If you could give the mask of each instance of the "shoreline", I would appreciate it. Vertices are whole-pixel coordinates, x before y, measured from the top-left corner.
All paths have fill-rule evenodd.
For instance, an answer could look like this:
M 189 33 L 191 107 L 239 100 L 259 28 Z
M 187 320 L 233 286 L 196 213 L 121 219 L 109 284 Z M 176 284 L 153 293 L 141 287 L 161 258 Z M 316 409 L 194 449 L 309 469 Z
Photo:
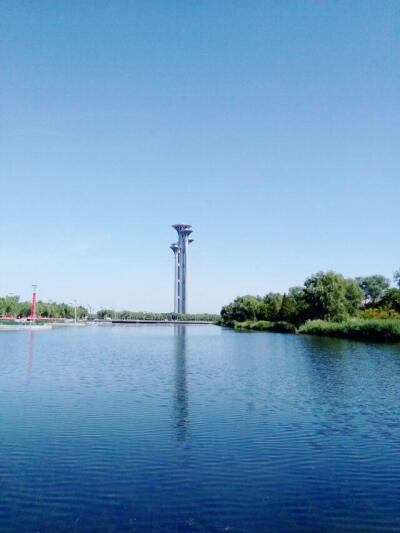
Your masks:
M 220 325 L 240 331 L 258 331 L 318 336 L 323 337 L 339 338 L 358 341 L 376 343 L 400 343 L 400 319 L 353 319 L 342 322 L 331 322 L 320 320 L 310 320 L 296 328 L 294 324 L 286 322 L 278 322 L 256 321 L 235 322 L 231 324 L 225 324 L 221 323 Z

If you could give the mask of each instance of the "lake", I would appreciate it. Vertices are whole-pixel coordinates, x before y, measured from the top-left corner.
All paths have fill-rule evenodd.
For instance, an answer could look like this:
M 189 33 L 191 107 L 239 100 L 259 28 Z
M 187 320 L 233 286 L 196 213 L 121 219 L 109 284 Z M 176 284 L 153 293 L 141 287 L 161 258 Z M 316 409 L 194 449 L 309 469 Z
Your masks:
M 95 326 L 37 331 L 0 332 L 0 531 L 5 532 L 127 532 L 388 531 L 400 531 L 400 345 L 376 345 L 334 339 L 267 333 L 238 332 L 213 326 Z

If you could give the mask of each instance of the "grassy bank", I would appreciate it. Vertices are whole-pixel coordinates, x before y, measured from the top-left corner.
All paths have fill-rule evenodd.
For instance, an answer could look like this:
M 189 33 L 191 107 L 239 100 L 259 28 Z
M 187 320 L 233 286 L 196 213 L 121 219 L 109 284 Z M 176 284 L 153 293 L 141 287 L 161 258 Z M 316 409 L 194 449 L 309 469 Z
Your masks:
M 285 333 L 295 333 L 312 335 L 336 337 L 373 342 L 400 342 L 400 319 L 394 318 L 386 319 L 353 319 L 342 322 L 331 322 L 320 320 L 309 321 L 302 325 L 297 329 L 293 324 L 286 322 L 253 321 L 237 322 L 233 322 L 230 326 L 238 330 L 261 331 L 265 331 Z
M 400 320 L 396 318 L 391 319 L 355 319 L 338 323 L 319 320 L 309 321 L 302 325 L 299 329 L 299 333 L 304 334 L 345 338 L 373 342 L 400 342 Z
M 235 322 L 231 325 L 236 329 L 240 329 L 258 331 L 267 331 L 283 333 L 297 333 L 296 327 L 292 324 L 287 322 L 251 321 L 246 321 L 244 322 Z

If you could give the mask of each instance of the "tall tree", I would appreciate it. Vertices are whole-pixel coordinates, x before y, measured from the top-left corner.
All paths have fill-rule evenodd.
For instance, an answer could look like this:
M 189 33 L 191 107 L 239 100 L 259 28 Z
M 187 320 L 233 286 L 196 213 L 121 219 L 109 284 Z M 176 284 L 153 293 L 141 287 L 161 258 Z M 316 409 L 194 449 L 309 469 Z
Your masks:
M 316 318 L 333 321 L 339 321 L 344 320 L 355 313 L 361 304 L 363 295 L 362 291 L 354 280 L 345 280 L 342 275 L 329 271 L 328 273 L 320 272 L 308 278 L 305 282 L 305 299 L 309 307 L 308 311 L 311 318 Z
M 284 321 L 290 322 L 295 318 L 296 312 L 296 305 L 294 299 L 286 294 L 283 295 L 281 307 L 279 313 L 279 320 Z
M 387 310 L 392 309 L 400 313 L 400 289 L 393 288 L 389 288 L 386 292 L 384 296 L 380 302 L 380 307 Z
M 382 275 L 372 275 L 365 277 L 357 277 L 356 280 L 362 291 L 363 291 L 365 300 L 375 305 L 383 296 L 385 292 L 390 286 L 390 280 Z
M 279 293 L 274 293 L 270 292 L 263 299 L 266 306 L 266 320 L 274 321 L 279 320 L 279 313 L 282 305 L 283 295 Z
M 242 322 L 248 320 L 253 321 L 259 319 L 262 310 L 261 306 L 262 302 L 262 298 L 249 295 L 237 297 L 234 302 L 222 308 L 221 312 L 221 316 L 225 323 L 229 323 L 235 321 Z
M 400 288 L 400 269 L 398 269 L 394 274 L 393 278 L 398 287 Z
M 309 305 L 306 300 L 305 295 L 305 291 L 304 287 L 294 286 L 289 289 L 288 294 L 290 298 L 291 298 L 295 305 L 295 313 L 292 319 L 293 323 L 298 324 L 306 321 L 309 317 Z

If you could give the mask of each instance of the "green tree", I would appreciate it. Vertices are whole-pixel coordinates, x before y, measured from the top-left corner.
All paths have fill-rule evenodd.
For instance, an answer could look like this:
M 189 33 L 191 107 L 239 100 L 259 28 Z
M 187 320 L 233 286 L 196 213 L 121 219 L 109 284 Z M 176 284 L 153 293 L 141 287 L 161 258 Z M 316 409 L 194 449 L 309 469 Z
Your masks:
M 17 296 L 7 296 L 0 299 L 0 314 L 4 316 L 16 316 L 18 315 L 19 307 L 19 297 Z
M 281 306 L 278 317 L 280 321 L 284 321 L 291 322 L 295 320 L 296 314 L 296 305 L 294 299 L 290 296 L 285 293 L 283 296 Z
M 362 304 L 363 293 L 358 284 L 355 280 L 350 278 L 344 279 L 345 289 L 345 297 L 346 299 L 345 304 L 347 313 L 350 317 L 355 316 L 358 312 Z
M 270 292 L 265 296 L 263 300 L 266 307 L 266 311 L 265 320 L 275 321 L 279 319 L 279 314 L 282 306 L 283 296 L 279 293 L 274 293 Z
M 88 311 L 85 307 L 81 306 L 78 306 L 77 309 L 77 318 L 80 320 L 88 316 Z
M 329 272 L 320 272 L 308 278 L 305 282 L 305 291 L 304 289 L 305 300 L 308 305 L 308 313 L 310 318 L 320 319 L 332 321 L 339 321 L 344 320 L 353 315 L 361 304 L 363 295 L 362 291 L 354 280 L 345 280 L 342 275 L 331 271 Z
M 392 309 L 399 313 L 400 313 L 400 289 L 392 288 L 387 290 L 380 303 L 379 307 L 389 310 Z
M 292 318 L 292 322 L 296 324 L 300 324 L 306 321 L 309 317 L 309 305 L 306 300 L 305 295 L 305 291 L 304 287 L 294 286 L 289 289 L 288 294 L 291 299 L 294 303 L 295 307 L 295 312 Z
M 36 308 L 35 310 L 36 316 L 46 318 L 50 317 L 49 316 L 49 312 L 48 305 L 41 301 L 38 301 L 36 304 Z
M 400 269 L 398 269 L 394 274 L 393 278 L 398 287 L 400 288 Z
M 248 295 L 244 296 L 238 297 L 232 303 L 222 308 L 221 312 L 221 316 L 224 322 L 228 324 L 234 321 L 242 322 L 248 320 L 252 321 L 256 320 L 261 308 L 260 305 L 262 302 L 261 298 Z
M 255 311 L 256 319 L 257 320 L 268 320 L 269 310 L 268 306 L 262 299 L 258 298 L 258 302 L 257 302 Z
M 18 307 L 18 317 L 22 317 L 21 318 L 30 316 L 31 310 L 31 303 L 29 302 L 20 302 Z
M 364 294 L 364 298 L 373 305 L 377 303 L 383 296 L 385 292 L 390 286 L 390 280 L 382 275 L 372 275 L 365 277 L 357 277 L 356 281 L 360 287 Z
M 109 309 L 102 309 L 97 312 L 97 317 L 103 319 L 107 317 L 107 318 L 111 318 L 115 316 L 116 314 L 115 310 Z

